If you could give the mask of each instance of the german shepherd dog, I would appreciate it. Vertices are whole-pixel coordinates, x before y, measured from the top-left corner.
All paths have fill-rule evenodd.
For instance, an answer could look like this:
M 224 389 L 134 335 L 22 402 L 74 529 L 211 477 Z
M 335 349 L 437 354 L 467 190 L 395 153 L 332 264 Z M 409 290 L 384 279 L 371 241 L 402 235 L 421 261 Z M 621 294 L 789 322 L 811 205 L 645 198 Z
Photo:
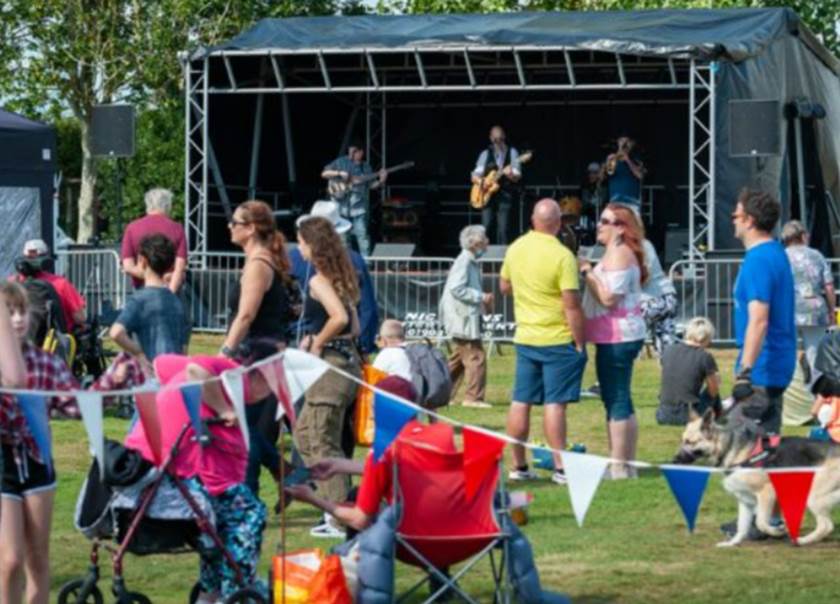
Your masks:
M 761 443 L 763 434 L 760 427 L 752 421 L 733 418 L 724 426 L 715 422 L 713 412 L 709 410 L 702 416 L 687 423 L 675 463 L 689 463 L 702 458 L 710 460 L 715 466 L 735 470 L 724 479 L 724 486 L 739 502 L 736 534 L 731 539 L 718 543 L 719 548 L 739 545 L 746 538 L 753 520 L 759 530 L 771 536 L 780 537 L 784 535 L 784 531 L 769 524 L 776 499 L 774 488 L 765 472 L 752 470 L 736 470 L 748 466 L 756 457 L 757 443 Z M 797 544 L 804 545 L 819 542 L 830 534 L 834 527 L 831 517 L 831 509 L 840 503 L 840 445 L 798 437 L 783 437 L 775 448 L 767 449 L 762 461 L 765 468 L 797 467 L 817 467 L 807 504 L 816 521 L 816 528 L 809 534 L 799 539 Z

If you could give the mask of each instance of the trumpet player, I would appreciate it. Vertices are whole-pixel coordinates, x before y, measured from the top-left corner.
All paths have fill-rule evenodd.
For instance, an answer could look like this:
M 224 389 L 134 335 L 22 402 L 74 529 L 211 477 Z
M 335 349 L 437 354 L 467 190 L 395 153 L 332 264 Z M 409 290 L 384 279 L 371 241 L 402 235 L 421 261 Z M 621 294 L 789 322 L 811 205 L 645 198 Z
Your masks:
M 616 151 L 608 156 L 604 165 L 605 175 L 608 182 L 609 201 L 627 205 L 639 212 L 641 203 L 641 185 L 646 171 L 642 162 L 634 152 L 636 144 L 634 140 L 627 136 L 618 137 Z

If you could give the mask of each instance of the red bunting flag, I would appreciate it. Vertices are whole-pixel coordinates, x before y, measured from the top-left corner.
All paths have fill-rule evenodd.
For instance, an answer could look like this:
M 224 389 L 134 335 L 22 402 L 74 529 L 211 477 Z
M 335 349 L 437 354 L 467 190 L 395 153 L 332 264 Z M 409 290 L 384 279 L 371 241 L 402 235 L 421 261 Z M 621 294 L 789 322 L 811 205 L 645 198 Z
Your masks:
M 260 365 L 259 369 L 263 376 L 266 380 L 270 388 L 277 398 L 279 406 L 277 416 L 277 420 L 285 414 L 289 419 L 291 426 L 294 427 L 296 418 L 293 403 L 285 374 L 285 370 L 282 359 L 277 359 L 271 363 Z
M 163 460 L 162 447 L 161 425 L 156 400 L 156 392 L 143 391 L 145 392 L 135 392 L 135 400 L 136 406 L 146 439 L 155 459 L 156 465 L 161 465 Z
M 488 435 L 486 433 L 474 430 L 468 427 L 462 429 L 464 444 L 464 452 L 463 461 L 466 497 L 469 501 L 474 497 L 488 472 L 492 472 L 501 458 L 505 442 L 496 437 Z
M 797 544 L 800 528 L 814 476 L 814 471 L 780 472 L 768 471 L 769 477 L 774 487 L 789 535 L 793 543 Z

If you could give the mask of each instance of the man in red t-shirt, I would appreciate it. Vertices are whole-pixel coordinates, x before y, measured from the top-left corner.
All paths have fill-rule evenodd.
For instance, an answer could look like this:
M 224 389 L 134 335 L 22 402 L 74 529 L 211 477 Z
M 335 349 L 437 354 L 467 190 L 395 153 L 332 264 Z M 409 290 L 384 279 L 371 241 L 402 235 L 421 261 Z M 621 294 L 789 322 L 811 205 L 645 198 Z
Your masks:
M 186 238 L 183 226 L 169 218 L 172 202 L 172 194 L 168 189 L 156 188 L 148 191 L 145 196 L 146 215 L 128 224 L 123 235 L 121 250 L 122 267 L 124 271 L 130 275 L 135 288 L 143 287 L 143 272 L 139 267 L 137 261 L 140 242 L 145 236 L 159 233 L 171 240 L 176 250 L 176 259 L 173 271 L 168 277 L 169 289 L 177 294 L 184 281 L 186 273 L 187 255 Z
M 362 478 L 354 505 L 338 504 L 319 497 L 308 485 L 298 485 L 286 487 L 285 491 L 294 498 L 308 503 L 331 515 L 341 523 L 360 532 L 370 525 L 378 513 L 383 500 L 390 504 L 393 498 L 393 474 L 394 448 L 389 446 L 379 460 L 374 459 L 372 450 L 368 455 L 365 462 L 339 458 L 328 458 L 315 463 L 310 469 L 314 478 L 321 480 L 337 474 L 361 474 Z M 420 442 L 429 447 L 444 452 L 456 452 L 452 426 L 444 423 L 423 424 L 416 420 L 410 420 L 397 435 L 397 440 Z M 377 387 L 409 400 L 414 400 L 414 389 L 408 381 L 396 376 L 390 376 L 377 384 Z
M 86 304 L 84 299 L 71 282 L 64 277 L 55 274 L 42 268 L 31 274 L 27 273 L 31 278 L 49 283 L 53 288 L 58 296 L 61 305 L 62 313 L 68 332 L 72 332 L 75 326 L 84 324 L 86 317 Z M 24 245 L 23 255 L 34 267 L 40 261 L 49 259 L 50 250 L 46 243 L 40 239 L 28 240 Z M 26 279 L 25 275 L 17 274 L 8 279 L 22 282 Z

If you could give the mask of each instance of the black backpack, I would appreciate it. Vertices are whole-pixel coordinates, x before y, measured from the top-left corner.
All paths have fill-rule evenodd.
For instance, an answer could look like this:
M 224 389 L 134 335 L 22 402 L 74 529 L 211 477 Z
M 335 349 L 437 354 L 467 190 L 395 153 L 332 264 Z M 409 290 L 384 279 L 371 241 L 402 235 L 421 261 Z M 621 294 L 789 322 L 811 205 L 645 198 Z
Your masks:
M 30 277 L 26 277 L 20 284 L 26 289 L 29 305 L 30 323 L 29 336 L 36 345 L 42 346 L 49 330 L 53 329 L 61 333 L 67 333 L 67 328 L 64 317 L 59 296 L 54 287 L 48 282 Z

